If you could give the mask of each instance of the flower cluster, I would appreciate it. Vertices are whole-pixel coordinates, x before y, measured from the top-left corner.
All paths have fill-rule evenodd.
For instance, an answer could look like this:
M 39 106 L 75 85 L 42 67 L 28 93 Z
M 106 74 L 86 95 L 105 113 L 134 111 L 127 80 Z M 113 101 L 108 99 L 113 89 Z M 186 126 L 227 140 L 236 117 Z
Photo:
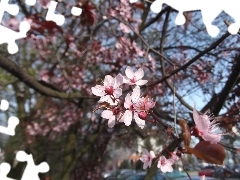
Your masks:
M 133 119 L 134 119 L 136 123 L 140 128 L 144 128 L 147 118 L 149 110 L 155 106 L 155 102 L 151 100 L 148 96 L 144 97 L 141 97 L 140 92 L 140 87 L 148 82 L 147 80 L 142 80 L 144 73 L 141 68 L 134 72 L 131 67 L 127 67 L 125 71 L 126 76 L 122 76 L 121 74 L 117 75 L 115 78 L 109 75 L 106 75 L 103 82 L 103 85 L 97 85 L 91 88 L 93 94 L 100 97 L 99 102 L 103 104 L 101 107 L 107 108 L 101 113 L 101 117 L 108 119 L 108 125 L 110 128 L 114 127 L 116 121 L 120 122 L 124 122 L 126 126 L 130 125 Z M 135 86 L 132 91 L 132 94 L 128 93 L 124 99 L 121 99 L 120 96 L 122 96 L 122 90 L 121 85 L 126 84 L 130 86 Z
M 171 157 L 168 159 L 164 156 L 163 155 L 158 158 L 157 167 L 164 173 L 168 172 L 172 172 L 173 170 L 172 166 L 175 162 L 179 160 L 179 157 L 175 154 L 177 153 L 171 153 Z M 152 161 L 155 157 L 156 157 L 154 152 L 152 151 L 149 152 L 145 149 L 142 150 L 142 155 L 140 159 L 144 164 L 143 167 L 143 169 L 146 169 L 147 167 L 151 167 Z

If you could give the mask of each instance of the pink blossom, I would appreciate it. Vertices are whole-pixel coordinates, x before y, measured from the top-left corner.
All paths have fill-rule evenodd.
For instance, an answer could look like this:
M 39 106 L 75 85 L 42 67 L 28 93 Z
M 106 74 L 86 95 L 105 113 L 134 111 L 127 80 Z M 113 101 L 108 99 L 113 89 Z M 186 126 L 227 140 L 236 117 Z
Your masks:
M 135 3 L 139 0 L 129 0 L 130 3 Z
M 120 24 L 120 28 L 123 32 L 124 33 L 130 33 L 131 31 L 131 29 L 125 25 L 125 24 L 121 22 Z
M 146 167 L 151 167 L 153 157 L 154 159 L 155 157 L 155 155 L 153 151 L 148 152 L 146 149 L 143 149 L 142 152 L 142 157 L 141 155 L 140 160 L 144 163 L 143 168 L 144 169 L 148 168 Z
M 123 82 L 128 84 L 129 85 L 135 85 L 140 86 L 145 84 L 149 81 L 145 80 L 140 80 L 143 78 L 144 74 L 143 70 L 141 68 L 136 71 L 137 72 L 133 72 L 132 68 L 128 66 L 125 71 L 126 76 L 124 76 Z
M 123 82 L 123 78 L 121 75 L 117 75 L 114 79 L 112 76 L 108 75 L 106 75 L 103 84 L 103 86 L 99 85 L 95 85 L 97 86 L 91 88 L 93 94 L 101 97 L 99 101 L 100 102 L 107 102 L 111 104 L 109 105 L 114 105 L 117 103 L 113 102 L 116 98 L 119 98 L 122 94 L 122 89 L 118 87 L 121 86 Z
M 170 160 L 171 159 L 175 162 L 179 160 L 179 158 L 176 153 L 177 152 L 173 152 L 169 154 L 171 154 Z
M 212 129 L 213 125 L 214 121 L 215 122 L 213 118 L 205 114 L 201 115 L 198 114 L 195 108 L 195 104 L 193 110 L 193 118 L 196 125 L 197 131 L 198 129 L 198 133 L 205 141 L 209 141 L 213 144 L 215 144 L 221 140 L 221 135 L 219 134 L 214 134 L 213 132 L 214 130 Z M 213 120 L 211 123 L 210 120 Z
M 163 173 L 168 172 L 172 172 L 173 170 L 172 165 L 174 164 L 174 160 L 170 159 L 166 159 L 165 156 L 161 156 L 158 161 L 157 167 L 160 168 L 160 169 Z
M 204 175 L 200 177 L 200 180 L 205 180 L 205 175 Z
M 101 117 L 107 119 L 108 119 L 108 126 L 109 128 L 113 128 L 115 124 L 115 122 L 120 115 L 120 111 L 119 108 L 115 107 L 114 109 L 110 110 L 105 110 L 101 113 Z
M 141 128 L 144 128 L 145 124 L 145 121 L 140 118 L 139 119 L 138 113 L 135 107 L 135 106 L 138 102 L 140 99 L 140 87 L 138 86 L 136 86 L 133 90 L 131 97 L 130 94 L 127 94 L 125 98 L 124 107 L 127 109 L 122 117 L 122 121 L 124 122 L 126 126 L 129 126 L 131 123 L 133 116 L 135 120 L 137 125 Z

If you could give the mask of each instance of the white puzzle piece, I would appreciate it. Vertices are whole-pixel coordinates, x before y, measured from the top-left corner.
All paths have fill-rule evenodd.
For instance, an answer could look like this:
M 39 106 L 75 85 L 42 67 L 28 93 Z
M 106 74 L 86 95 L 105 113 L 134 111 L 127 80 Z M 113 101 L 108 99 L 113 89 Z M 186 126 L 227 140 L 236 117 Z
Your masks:
M 48 11 L 46 16 L 46 20 L 49 21 L 53 21 L 58 25 L 60 26 L 64 24 L 65 18 L 63 15 L 59 14 L 55 14 L 55 10 L 57 6 L 58 2 L 52 1 L 51 0 L 49 7 L 48 6 Z
M 10 172 L 11 166 L 7 163 L 4 162 L 0 164 L 0 180 L 16 180 L 8 177 L 7 178 L 7 174 Z
M 35 165 L 33 158 L 33 156 L 28 154 L 23 151 L 18 151 L 16 155 L 16 159 L 21 162 L 25 162 L 26 160 L 27 164 L 26 167 L 23 173 L 21 180 L 40 180 L 39 176 L 37 175 L 40 173 L 45 173 L 49 171 L 49 165 L 45 162 L 40 163 L 39 165 Z
M 11 116 L 8 120 L 8 126 L 6 127 L 0 126 L 0 133 L 1 133 L 13 136 L 15 135 L 15 129 L 16 127 L 19 123 L 19 119 L 17 117 L 13 116 Z M 1 99 L 0 110 L 6 111 L 9 107 L 9 103 L 8 101 L 3 99 L 2 101 Z
M 166 4 L 177 10 L 179 12 L 176 18 L 175 24 L 180 25 L 184 24 L 186 20 L 183 14 L 183 12 L 190 11 L 201 10 L 203 21 L 210 36 L 215 37 L 218 35 L 219 31 L 220 31 L 218 27 L 214 25 L 212 25 L 212 23 L 217 16 L 223 11 L 233 18 L 235 22 L 231 24 L 228 28 L 229 33 L 233 34 L 237 34 L 238 31 L 240 27 L 240 13 L 239 9 L 240 5 L 240 1 L 238 0 L 155 0 L 151 5 L 151 10 L 155 13 L 159 13 L 162 9 L 162 4 Z
M 1 133 L 13 136 L 15 135 L 15 129 L 16 127 L 19 123 L 19 119 L 17 117 L 13 116 L 11 116 L 8 120 L 8 126 L 6 127 L 0 126 L 0 133 Z

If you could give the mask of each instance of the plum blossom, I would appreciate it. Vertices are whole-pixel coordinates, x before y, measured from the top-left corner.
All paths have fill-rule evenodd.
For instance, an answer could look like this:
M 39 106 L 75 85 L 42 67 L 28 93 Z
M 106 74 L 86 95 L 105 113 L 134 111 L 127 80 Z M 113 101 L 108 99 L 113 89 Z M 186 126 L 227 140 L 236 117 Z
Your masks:
M 107 119 L 108 119 L 108 126 L 109 128 L 113 128 L 115 124 L 115 122 L 120 116 L 120 109 L 117 107 L 116 107 L 111 110 L 105 110 L 101 113 L 101 117 Z
M 166 159 L 165 156 L 160 156 L 159 160 L 158 161 L 157 167 L 161 169 L 160 170 L 164 173 L 168 172 L 172 172 L 173 170 L 172 165 L 174 164 L 174 160 L 170 159 Z
M 125 25 L 125 24 L 121 22 L 119 26 L 120 26 L 120 30 L 121 29 L 123 33 L 130 33 L 131 31 L 131 29 Z
M 171 159 L 175 162 L 177 162 L 179 159 L 178 154 L 177 156 L 176 152 L 172 152 L 170 153 L 171 155 L 170 159 Z
M 213 144 L 214 144 L 218 143 L 221 139 L 221 134 L 214 134 L 214 129 L 212 127 L 215 122 L 213 118 L 214 117 L 210 117 L 204 113 L 203 115 L 199 115 L 196 110 L 194 104 L 193 113 L 193 118 L 196 125 L 196 129 L 198 130 L 198 135 L 202 137 L 205 141 L 209 141 Z M 213 120 L 211 123 L 210 120 Z
M 200 180 L 205 180 L 205 175 L 204 175 L 200 177 Z
M 140 118 L 139 119 L 138 113 L 135 108 L 135 104 L 137 104 L 140 99 L 140 87 L 138 86 L 136 86 L 133 90 L 131 97 L 129 93 L 128 93 L 125 98 L 124 107 L 127 109 L 122 117 L 122 121 L 124 122 L 126 126 L 129 126 L 131 123 L 133 116 L 137 124 L 140 128 L 144 128 L 145 124 L 145 121 Z
M 143 168 L 144 169 L 148 168 L 146 167 L 151 167 L 153 157 L 154 159 L 155 157 L 155 155 L 153 151 L 148 152 L 146 149 L 143 149 L 142 152 L 142 157 L 141 155 L 140 160 L 144 163 Z
M 123 82 L 123 78 L 121 75 L 117 75 L 114 79 L 112 76 L 108 75 L 106 75 L 103 83 L 103 87 L 102 85 L 96 85 L 96 86 L 91 88 L 93 94 L 101 97 L 99 101 L 100 102 L 107 102 L 111 105 L 116 105 L 116 102 L 113 102 L 122 95 L 122 89 L 118 87 L 121 86 Z
M 135 3 L 139 0 L 129 0 L 130 3 Z
M 123 77 L 123 82 L 128 84 L 129 85 L 135 85 L 140 86 L 145 84 L 149 81 L 145 80 L 140 80 L 142 79 L 144 75 L 144 71 L 141 68 L 139 69 L 135 72 L 133 72 L 132 68 L 128 66 L 125 71 L 126 76 Z

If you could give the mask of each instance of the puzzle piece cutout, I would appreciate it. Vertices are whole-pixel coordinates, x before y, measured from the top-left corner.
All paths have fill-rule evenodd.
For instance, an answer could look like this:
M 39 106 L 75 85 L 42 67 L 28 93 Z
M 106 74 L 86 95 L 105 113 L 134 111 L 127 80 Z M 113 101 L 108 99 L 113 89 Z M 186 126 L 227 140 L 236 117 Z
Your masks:
M 15 40 L 20 39 L 26 37 L 26 34 L 27 32 L 30 28 L 30 24 L 27 22 L 21 22 L 20 25 L 19 30 L 20 28 L 20 32 L 16 32 L 8 28 L 1 25 L 0 26 L 0 44 L 7 43 L 8 45 L 8 51 L 10 54 L 14 54 L 18 51 L 18 47 L 16 43 L 15 44 Z M 5 11 L 12 15 L 17 15 L 19 10 L 19 8 L 17 5 L 13 4 L 8 4 L 9 0 L 1 0 L 0 5 L 0 22 L 1 22 Z M 32 0 L 28 0 L 26 1 L 30 4 L 33 4 Z
M 8 101 L 3 99 L 2 101 L 1 99 L 0 108 L 1 110 L 6 111 L 9 107 L 9 102 Z
M 26 37 L 26 33 L 30 30 L 30 24 L 28 22 L 24 21 L 20 23 L 20 31 L 18 32 L 12 30 L 8 28 L 1 25 L 0 26 L 0 44 L 7 43 L 8 43 L 8 51 L 10 54 L 14 54 L 18 51 L 18 47 L 15 41 L 18 39 L 24 38 Z
M 40 173 L 44 173 L 48 172 L 50 168 L 47 162 L 43 162 L 38 165 L 35 165 L 32 154 L 27 154 L 26 152 L 22 151 L 18 151 L 16 155 L 16 159 L 21 162 L 25 162 L 26 160 L 27 164 L 26 167 L 23 173 L 21 180 L 40 180 L 40 179 L 38 175 Z
M 12 15 L 14 15 L 14 16 L 18 14 L 19 10 L 19 7 L 18 6 L 14 4 L 9 4 L 9 2 L 8 4 L 9 0 L 1 0 L 0 5 L 0 22 L 1 22 L 5 11 Z
M 238 0 L 200 0 L 155 0 L 151 5 L 150 9 L 155 13 L 159 13 L 162 9 L 162 4 L 166 4 L 177 10 L 178 12 L 175 22 L 177 25 L 181 25 L 185 23 L 186 20 L 183 14 L 185 12 L 190 11 L 201 10 L 203 22 L 205 24 L 208 34 L 213 37 L 216 37 L 220 31 L 218 27 L 212 24 L 212 23 L 219 14 L 223 11 L 233 18 L 235 22 L 231 24 L 228 28 L 229 33 L 233 34 L 237 34 L 239 30 L 240 26 L 240 10 L 239 12 L 240 1 Z M 134 0 L 130 0 L 130 2 L 135 2 Z
M 52 1 L 51 0 L 48 8 L 48 11 L 46 16 L 46 20 L 49 21 L 53 21 L 58 25 L 60 26 L 64 24 L 65 18 L 63 15 L 59 14 L 55 14 L 55 12 L 58 2 Z M 71 14 L 75 16 L 77 16 L 81 15 L 82 11 L 82 9 L 74 6 L 74 7 L 71 8 Z
M 55 10 L 57 6 L 58 2 L 52 1 L 51 1 L 49 5 L 49 8 L 46 16 L 46 20 L 48 21 L 52 21 L 56 22 L 56 24 L 60 26 L 64 24 L 65 18 L 63 15 L 59 14 L 55 14 Z
M 17 117 L 13 116 L 11 116 L 8 120 L 8 126 L 6 127 L 0 126 L 0 133 L 2 133 L 13 136 L 15 135 L 15 129 L 16 127 L 19 123 L 19 119 Z M 5 111 L 9 108 L 9 104 L 7 100 L 1 100 L 0 109 L 4 111 Z
M 15 179 L 14 179 L 7 177 L 7 174 L 10 172 L 11 166 L 7 163 L 4 162 L 0 164 L 0 180 L 17 180 Z

